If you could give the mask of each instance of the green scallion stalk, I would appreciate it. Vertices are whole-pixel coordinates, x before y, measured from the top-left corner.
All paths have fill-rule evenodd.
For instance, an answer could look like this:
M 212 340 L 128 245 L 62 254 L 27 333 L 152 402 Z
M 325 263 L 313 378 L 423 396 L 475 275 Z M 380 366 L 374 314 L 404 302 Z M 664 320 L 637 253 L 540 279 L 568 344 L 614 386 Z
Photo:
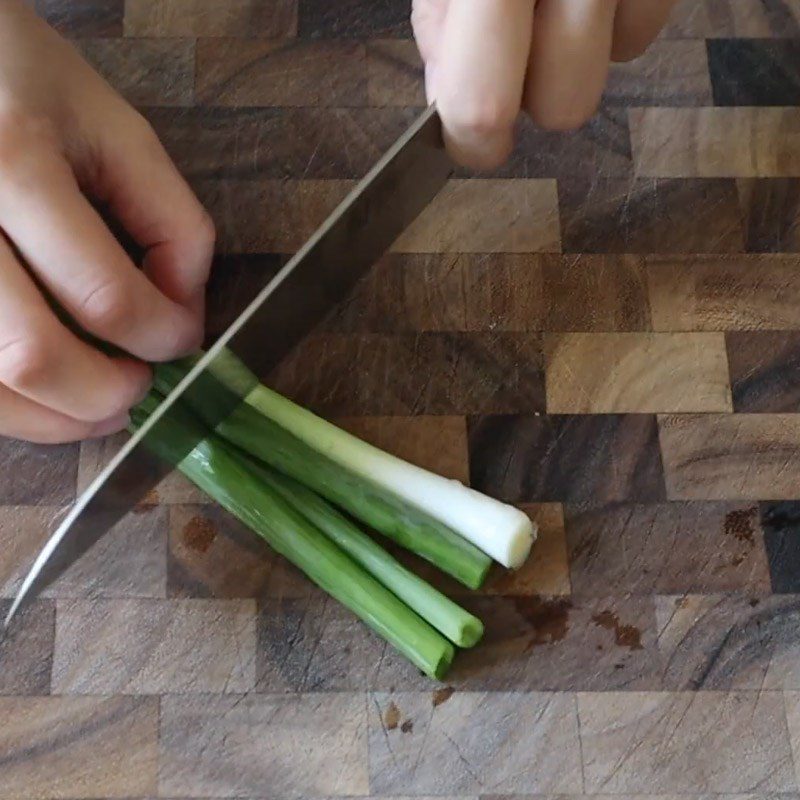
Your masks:
M 185 396 L 187 405 L 221 437 L 258 459 L 296 480 L 405 548 L 419 555 L 471 588 L 480 588 L 492 563 L 490 558 L 443 523 L 364 476 L 355 474 L 271 420 L 250 404 L 242 402 L 230 411 L 230 400 L 214 375 L 204 374 L 198 379 L 192 391 Z M 190 366 L 187 362 L 156 365 L 156 387 L 166 394 L 183 378 Z M 219 406 L 224 403 L 227 414 L 219 421 Z
M 177 465 L 179 470 L 202 490 L 269 543 L 273 548 L 303 571 L 310 579 L 357 615 L 430 677 L 442 679 L 454 657 L 454 647 L 442 636 L 285 501 L 281 494 L 261 480 L 231 447 L 212 434 L 204 436 L 196 419 L 183 408 L 174 407 L 167 412 L 167 423 L 159 427 L 159 435 L 146 438 L 147 445 L 158 455 L 173 463 L 191 441 L 199 442 Z M 140 427 L 162 399 L 152 392 L 132 413 L 132 428 Z
M 537 531 L 528 516 L 519 509 L 478 492 L 456 481 L 444 478 L 382 451 L 301 407 L 267 387 L 260 384 L 255 375 L 229 350 L 222 350 L 208 370 L 233 393 L 243 398 L 248 405 L 351 473 L 395 495 L 401 502 L 414 507 L 473 544 L 477 548 L 508 568 L 519 568 L 527 558 Z
M 475 645 L 482 637 L 484 628 L 482 622 L 402 565 L 367 535 L 323 499 L 298 482 L 270 468 L 251 460 L 250 472 L 264 484 L 279 493 L 285 501 L 333 541 L 368 572 L 456 645 L 466 648 Z

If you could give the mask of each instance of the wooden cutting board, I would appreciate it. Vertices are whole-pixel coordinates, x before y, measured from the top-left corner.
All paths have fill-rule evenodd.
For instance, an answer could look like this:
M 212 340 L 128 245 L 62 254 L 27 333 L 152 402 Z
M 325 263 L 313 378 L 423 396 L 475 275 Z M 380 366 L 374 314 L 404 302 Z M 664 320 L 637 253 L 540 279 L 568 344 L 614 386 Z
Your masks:
M 512 162 L 495 174 L 454 180 L 342 307 L 268 378 L 274 386 L 386 449 L 523 507 L 540 525 L 542 535 L 529 564 L 516 575 L 496 573 L 479 595 L 470 595 L 415 564 L 486 621 L 486 641 L 459 659 L 446 686 L 435 686 L 183 481 L 174 476 L 21 619 L 0 649 L 0 798 L 419 796 L 768 793 L 798 791 L 791 749 L 800 746 L 800 404 L 800 72 L 800 4 L 795 0 L 685 2 L 669 30 L 640 61 L 614 68 L 601 111 L 581 132 L 559 136 L 525 126 Z M 404 2 L 297 0 L 37 0 L 41 10 L 148 117 L 218 223 L 220 252 L 210 290 L 210 330 L 216 332 L 309 233 L 425 104 Z M 48 449 L 0 440 L 0 597 L 9 599 L 52 520 L 114 450 L 119 440 Z

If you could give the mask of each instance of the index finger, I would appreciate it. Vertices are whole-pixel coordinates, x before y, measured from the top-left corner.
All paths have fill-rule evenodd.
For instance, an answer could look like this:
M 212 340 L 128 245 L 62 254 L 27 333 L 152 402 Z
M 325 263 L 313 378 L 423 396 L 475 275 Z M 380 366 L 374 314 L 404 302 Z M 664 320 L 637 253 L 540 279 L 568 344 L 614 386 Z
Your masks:
M 193 312 L 197 323 L 202 324 L 204 292 L 211 265 L 215 238 L 213 222 L 162 146 L 155 133 L 145 120 L 131 114 L 123 127 L 110 129 L 100 148 L 103 167 L 101 184 L 93 188 L 109 203 L 111 210 L 128 232 L 146 251 L 143 265 L 145 273 L 159 290 L 170 299 Z
M 513 127 L 520 109 L 531 41 L 535 0 L 457 0 L 449 4 L 441 40 L 441 50 L 437 59 L 435 85 L 432 89 L 442 119 L 446 143 L 454 158 L 466 166 L 478 169 L 494 168 L 507 157 L 513 146 Z

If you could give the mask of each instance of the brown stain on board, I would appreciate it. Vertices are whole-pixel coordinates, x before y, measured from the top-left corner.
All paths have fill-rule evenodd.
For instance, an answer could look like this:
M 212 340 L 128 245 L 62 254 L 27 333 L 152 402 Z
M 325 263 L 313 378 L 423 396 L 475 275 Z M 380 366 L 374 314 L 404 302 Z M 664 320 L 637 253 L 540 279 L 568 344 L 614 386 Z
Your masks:
M 400 711 L 396 704 L 391 700 L 384 713 L 384 725 L 387 731 L 395 730 L 398 726 L 400 722 Z
M 455 691 L 454 687 L 447 686 L 433 692 L 432 701 L 433 707 L 437 707 L 448 701 L 451 698 Z
M 188 548 L 197 552 L 202 553 L 207 552 L 214 540 L 217 534 L 217 530 L 213 522 L 202 516 L 193 516 L 183 528 L 183 538 L 184 542 Z
M 622 624 L 616 614 L 609 610 L 604 610 L 592 616 L 592 621 L 597 625 L 614 633 L 615 643 L 620 646 L 627 647 L 632 650 L 637 650 L 642 649 L 641 638 L 641 631 L 633 625 L 626 624 Z
M 530 646 L 555 643 L 564 639 L 569 629 L 569 615 L 572 605 L 568 599 L 561 598 L 549 600 L 536 596 L 526 597 L 520 596 L 514 598 L 514 604 L 517 611 L 533 629 L 534 635 L 530 642 Z
M 733 510 L 726 514 L 724 522 L 724 533 L 729 536 L 733 536 L 739 541 L 744 543 L 753 544 L 755 534 L 753 521 L 757 513 L 757 508 L 753 508 Z

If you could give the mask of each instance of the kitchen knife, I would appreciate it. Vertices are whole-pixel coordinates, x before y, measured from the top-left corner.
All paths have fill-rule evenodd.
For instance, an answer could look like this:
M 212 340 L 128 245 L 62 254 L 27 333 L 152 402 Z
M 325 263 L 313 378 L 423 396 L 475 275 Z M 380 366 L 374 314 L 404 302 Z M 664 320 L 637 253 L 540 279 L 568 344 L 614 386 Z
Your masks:
M 36 596 L 105 535 L 111 527 L 137 505 L 174 465 L 161 462 L 142 445 L 149 436 L 158 437 L 166 411 L 186 393 L 196 389 L 195 380 L 212 366 L 223 348 L 229 348 L 262 378 L 331 308 L 344 299 L 357 281 L 429 203 L 443 186 L 454 169 L 442 143 L 441 122 L 433 105 L 420 116 L 340 204 L 281 271 L 263 289 L 171 393 L 146 423 L 132 436 L 77 501 L 44 546 L 24 579 L 5 620 L 6 626 L 22 605 Z M 219 386 L 219 421 L 232 411 L 252 386 L 241 386 L 237 394 Z

